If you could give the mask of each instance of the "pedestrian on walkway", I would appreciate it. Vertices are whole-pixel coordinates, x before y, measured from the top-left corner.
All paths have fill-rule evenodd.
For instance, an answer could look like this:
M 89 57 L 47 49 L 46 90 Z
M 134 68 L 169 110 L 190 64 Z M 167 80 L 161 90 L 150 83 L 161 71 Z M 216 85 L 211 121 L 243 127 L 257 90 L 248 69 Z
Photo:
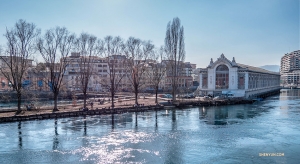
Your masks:
M 90 105 L 91 105 L 91 109 L 93 109 L 93 102 L 91 102 Z

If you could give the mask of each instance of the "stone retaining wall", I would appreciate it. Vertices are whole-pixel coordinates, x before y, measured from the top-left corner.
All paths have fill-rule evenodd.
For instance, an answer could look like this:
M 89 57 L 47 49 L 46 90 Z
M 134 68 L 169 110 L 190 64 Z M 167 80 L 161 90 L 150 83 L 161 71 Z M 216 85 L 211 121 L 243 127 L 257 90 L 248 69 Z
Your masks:
M 143 112 L 147 111 L 160 110 L 164 109 L 164 106 L 143 106 L 141 107 L 123 108 L 107 109 L 103 108 L 103 109 L 94 110 L 82 111 L 62 112 L 52 113 L 39 114 L 23 116 L 2 117 L 0 119 L 0 123 L 6 122 L 23 121 L 31 120 L 44 119 L 60 118 L 73 117 L 83 116 L 90 115 L 97 115 L 114 114 L 118 114 L 130 112 Z

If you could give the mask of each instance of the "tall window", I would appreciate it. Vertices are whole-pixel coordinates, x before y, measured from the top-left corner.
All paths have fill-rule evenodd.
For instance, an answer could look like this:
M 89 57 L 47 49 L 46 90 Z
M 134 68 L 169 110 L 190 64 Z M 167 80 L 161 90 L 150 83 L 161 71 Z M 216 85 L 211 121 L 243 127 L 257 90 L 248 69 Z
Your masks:
M 203 74 L 202 77 L 202 88 L 207 89 L 208 85 L 208 75 L 207 74 Z
M 217 86 L 214 88 L 219 89 L 228 89 L 229 85 L 229 70 L 227 66 L 225 65 L 219 65 L 216 69 L 216 82 L 215 86 Z
M 238 73 L 238 89 L 245 89 L 245 74 L 243 73 Z

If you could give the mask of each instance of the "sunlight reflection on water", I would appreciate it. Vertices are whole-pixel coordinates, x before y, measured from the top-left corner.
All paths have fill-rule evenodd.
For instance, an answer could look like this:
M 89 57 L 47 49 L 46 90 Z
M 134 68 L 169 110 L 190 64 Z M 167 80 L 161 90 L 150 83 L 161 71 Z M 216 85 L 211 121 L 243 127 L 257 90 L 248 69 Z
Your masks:
M 82 160 L 86 160 L 93 159 L 100 163 L 113 163 L 116 161 L 126 161 L 126 159 L 135 158 L 132 152 L 136 152 L 139 154 L 146 153 L 154 155 L 159 156 L 159 151 L 151 151 L 146 149 L 136 148 L 137 149 L 131 148 L 127 148 L 122 145 L 127 144 L 125 143 L 134 144 L 145 142 L 151 142 L 154 137 L 152 134 L 148 134 L 144 132 L 135 132 L 131 130 L 126 130 L 121 133 L 116 132 L 112 132 L 109 134 L 100 138 L 92 137 L 83 137 L 77 139 L 82 139 L 86 140 L 90 143 L 89 147 L 82 147 L 78 149 L 72 151 L 73 154 L 82 154 L 83 156 Z

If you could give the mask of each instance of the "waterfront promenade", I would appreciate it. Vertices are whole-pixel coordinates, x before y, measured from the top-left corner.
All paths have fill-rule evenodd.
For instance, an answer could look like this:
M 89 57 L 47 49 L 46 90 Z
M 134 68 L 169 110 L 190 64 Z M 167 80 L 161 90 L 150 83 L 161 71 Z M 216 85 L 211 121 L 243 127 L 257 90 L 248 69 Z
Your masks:
M 7 109 L 2 109 L 0 113 L 0 122 L 26 121 L 27 120 L 44 119 L 59 118 L 92 115 L 118 114 L 122 113 L 135 112 L 141 112 L 157 110 L 167 109 L 175 107 L 182 108 L 180 107 L 195 106 L 216 106 L 223 105 L 240 104 L 253 103 L 253 101 L 239 98 L 233 99 L 219 99 L 215 100 L 202 97 L 187 99 L 178 99 L 176 102 L 172 103 L 170 98 L 159 98 L 158 100 L 159 104 L 155 104 L 155 97 L 143 97 L 138 98 L 139 106 L 136 106 L 134 98 L 130 97 L 124 98 L 120 98 L 116 99 L 114 108 L 111 108 L 111 103 L 108 98 L 104 99 L 99 99 L 93 98 L 87 100 L 87 109 L 83 109 L 83 103 L 77 103 L 61 105 L 58 106 L 59 111 L 55 112 L 52 111 L 53 106 L 36 106 L 30 110 L 26 109 L 25 105 L 23 105 L 22 110 L 19 114 L 15 114 L 17 109 L 13 108 Z
M 53 106 L 46 106 L 36 107 L 36 108 L 29 111 L 25 109 L 25 104 L 22 104 L 22 112 L 16 116 L 32 116 L 30 115 L 32 115 L 52 113 Z M 111 106 L 111 102 L 106 98 L 103 104 L 99 104 L 98 98 L 95 99 L 93 98 L 87 100 L 87 107 L 90 109 L 100 109 L 98 110 L 109 109 Z M 55 112 L 56 113 L 73 112 L 78 111 L 83 108 L 83 102 L 79 102 L 81 103 L 71 104 L 59 104 L 58 107 L 59 111 Z M 128 98 L 130 99 L 116 99 L 115 104 L 115 108 L 128 108 L 133 107 L 134 103 L 135 102 L 133 98 Z M 143 106 L 152 106 L 156 105 L 155 102 L 155 98 L 153 97 L 144 97 L 146 98 L 142 98 L 138 99 L 139 104 L 143 104 Z M 17 115 L 15 115 L 15 111 L 18 109 L 16 108 L 8 108 L 10 109 L 2 109 L 2 113 L 1 111 L 0 114 L 0 118 L 5 117 L 13 117 Z M 169 100 L 167 99 L 162 98 L 158 100 L 161 103 L 166 102 Z M 90 102 L 93 102 L 93 108 L 91 108 Z M 3 110 L 5 111 L 4 113 Z

